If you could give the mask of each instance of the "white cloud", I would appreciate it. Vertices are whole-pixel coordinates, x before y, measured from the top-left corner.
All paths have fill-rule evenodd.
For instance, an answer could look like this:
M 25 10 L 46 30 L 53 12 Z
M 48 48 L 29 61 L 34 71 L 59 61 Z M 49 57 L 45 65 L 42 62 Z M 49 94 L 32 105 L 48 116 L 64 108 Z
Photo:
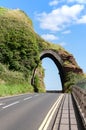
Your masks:
M 67 30 L 61 33 L 66 34 L 68 34 L 72 32 L 69 30 Z
M 50 2 L 49 3 L 50 6 L 54 6 L 58 4 L 58 0 L 54 0 Z
M 78 19 L 77 22 L 77 23 L 82 24 L 86 24 L 86 15 L 85 15 L 80 18 L 82 19 Z
M 67 4 L 70 3 L 85 4 L 86 4 L 86 0 L 51 0 L 49 3 L 50 6 L 55 6 L 59 4 L 59 3 L 63 3 L 63 2 Z
M 54 36 L 56 35 L 50 34 L 44 34 L 40 36 L 46 40 L 53 41 L 54 40 L 58 40 L 58 37 Z
M 70 4 L 70 2 L 74 2 L 82 4 L 86 4 L 86 0 L 67 0 Z
M 55 6 L 59 4 L 60 3 L 62 3 L 66 1 L 67 3 L 67 0 L 51 0 L 49 3 L 50 6 Z
M 64 42 L 60 42 L 62 43 L 58 43 L 62 46 L 66 46 L 68 44 Z
M 55 9 L 53 10 L 49 13 L 44 12 L 40 14 L 37 15 L 38 19 L 40 23 L 40 28 L 45 29 L 52 31 L 59 31 L 65 28 L 71 24 L 76 23 L 76 21 L 79 19 L 78 16 L 79 18 L 81 13 L 84 9 L 84 5 L 81 5 L 77 4 L 72 6 L 64 5 L 60 8 Z

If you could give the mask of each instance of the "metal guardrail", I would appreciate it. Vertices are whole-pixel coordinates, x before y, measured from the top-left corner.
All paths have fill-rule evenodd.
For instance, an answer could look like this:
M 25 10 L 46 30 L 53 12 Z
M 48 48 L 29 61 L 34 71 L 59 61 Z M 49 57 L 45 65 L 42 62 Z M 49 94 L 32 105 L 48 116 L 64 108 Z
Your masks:
M 86 89 L 83 89 L 77 86 L 73 86 L 72 89 L 72 93 L 78 107 L 80 112 L 80 114 L 83 120 L 83 121 L 86 129 Z

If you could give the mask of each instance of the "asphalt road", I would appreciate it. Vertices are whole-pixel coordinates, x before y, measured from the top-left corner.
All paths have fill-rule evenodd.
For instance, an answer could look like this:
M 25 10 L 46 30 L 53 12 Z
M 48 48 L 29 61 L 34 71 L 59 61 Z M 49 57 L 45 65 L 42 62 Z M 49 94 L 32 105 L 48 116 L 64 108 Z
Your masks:
M 52 106 L 58 98 L 60 94 L 54 93 L 42 93 L 40 94 L 37 93 L 33 94 L 26 94 L 18 96 L 11 97 L 5 98 L 0 98 L 0 130 L 38 130 L 38 129 L 48 112 Z

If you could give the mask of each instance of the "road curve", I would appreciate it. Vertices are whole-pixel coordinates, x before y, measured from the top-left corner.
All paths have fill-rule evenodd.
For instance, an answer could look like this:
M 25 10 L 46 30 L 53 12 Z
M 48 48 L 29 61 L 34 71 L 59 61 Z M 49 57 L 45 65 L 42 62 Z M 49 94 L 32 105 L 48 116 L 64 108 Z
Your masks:
M 5 98 L 1 98 L 0 101 L 0 130 L 38 130 L 39 127 L 43 121 L 48 112 L 53 105 L 56 101 L 60 95 L 61 94 L 53 93 L 44 93 L 40 94 L 36 93 L 34 94 L 26 94 L 18 96 L 11 97 Z

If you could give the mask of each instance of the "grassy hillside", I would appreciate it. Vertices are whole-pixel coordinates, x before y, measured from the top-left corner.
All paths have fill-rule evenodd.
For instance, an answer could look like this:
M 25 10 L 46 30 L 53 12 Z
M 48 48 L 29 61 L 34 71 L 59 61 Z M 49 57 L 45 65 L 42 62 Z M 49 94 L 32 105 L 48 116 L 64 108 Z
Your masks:
M 33 86 L 31 86 L 29 79 L 27 82 L 26 78 L 25 78 L 23 73 L 22 72 L 14 71 L 8 69 L 7 65 L 4 65 L 0 63 L 0 96 L 10 95 L 22 93 L 30 92 L 34 92 L 34 90 Z
M 40 61 L 40 60 L 39 56 L 40 52 L 39 42 L 43 41 L 34 31 L 32 22 L 30 18 L 22 11 L 18 9 L 14 10 L 3 8 L 1 6 L 0 11 L 0 68 L 1 66 L 0 73 L 0 92 L 5 94 L 13 94 L 14 89 L 19 87 L 20 90 L 15 90 L 16 92 L 14 93 L 20 93 L 24 91 L 33 91 L 35 90 L 34 86 L 31 86 L 31 81 L 34 70 Z M 40 88 L 40 85 L 38 91 L 45 91 L 45 87 L 44 90 Z M 4 68 L 5 71 L 4 72 L 2 68 Z M 6 91 L 10 90 L 9 91 L 9 92 Z M 15 86 L 17 87 L 12 87 Z M 2 91 L 3 89 L 3 93 Z M 36 85 L 35 86 L 36 88 Z M 7 89 L 9 90 L 6 90 Z
M 31 25 L 31 20 L 28 19 L 24 13 L 19 10 L 6 10 L 2 11 L 3 9 L 1 8 L 1 12 L 3 12 L 4 13 L 0 13 L 0 31 L 0 62 L 9 66 L 9 69 L 21 71 L 28 71 L 28 69 L 32 71 L 34 67 L 35 67 L 39 60 L 39 56 L 38 47 L 36 43 L 36 38 L 33 30 Z

